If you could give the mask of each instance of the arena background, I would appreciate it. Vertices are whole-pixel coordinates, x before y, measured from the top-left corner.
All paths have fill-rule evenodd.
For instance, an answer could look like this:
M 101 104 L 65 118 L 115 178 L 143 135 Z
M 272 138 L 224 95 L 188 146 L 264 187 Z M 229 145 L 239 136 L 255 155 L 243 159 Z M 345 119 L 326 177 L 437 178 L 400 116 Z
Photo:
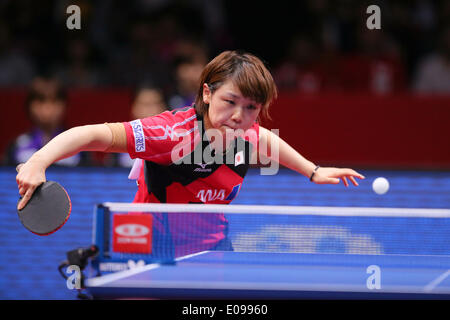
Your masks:
M 281 136 L 307 158 L 319 164 L 352 167 L 371 177 L 387 174 L 407 188 L 419 185 L 419 190 L 413 189 L 414 201 L 393 189 L 389 201 L 404 207 L 449 207 L 450 131 L 450 2 L 422 0 L 404 2 L 380 1 L 312 1 L 282 2 L 262 4 L 254 1 L 170 1 L 17 1 L 0 1 L 0 153 L 5 159 L 9 143 L 32 127 L 24 106 L 30 84 L 38 77 L 55 77 L 68 89 L 67 111 L 64 122 L 66 129 L 78 125 L 129 120 L 135 88 L 145 83 L 152 83 L 163 90 L 169 108 L 175 108 L 180 91 L 176 68 L 179 58 L 205 63 L 223 50 L 236 49 L 252 52 L 262 58 L 272 72 L 279 87 L 279 97 L 271 107 L 271 120 L 264 123 L 266 127 L 279 129 Z M 73 201 L 73 214 L 65 227 L 50 237 L 37 237 L 25 230 L 17 219 L 15 207 L 18 198 L 14 166 L 5 160 L 0 168 L 0 299 L 75 299 L 77 294 L 67 289 L 56 268 L 68 250 L 91 244 L 93 205 L 105 201 L 132 201 L 136 189 L 134 182 L 127 179 L 129 169 L 104 162 L 105 155 L 96 154 L 89 166 L 49 168 L 47 178 L 59 181 L 68 189 Z M 236 202 L 250 204 L 341 205 L 384 206 L 389 203 L 375 195 L 361 198 L 370 187 L 369 182 L 352 191 L 334 186 L 318 187 L 310 184 L 304 177 L 282 170 L 276 177 L 263 177 L 253 168 Z M 73 3 L 81 8 L 81 30 L 68 30 L 66 8 Z M 381 8 L 381 30 L 368 30 L 366 8 L 373 3 Z M 283 188 L 263 188 L 267 181 Z

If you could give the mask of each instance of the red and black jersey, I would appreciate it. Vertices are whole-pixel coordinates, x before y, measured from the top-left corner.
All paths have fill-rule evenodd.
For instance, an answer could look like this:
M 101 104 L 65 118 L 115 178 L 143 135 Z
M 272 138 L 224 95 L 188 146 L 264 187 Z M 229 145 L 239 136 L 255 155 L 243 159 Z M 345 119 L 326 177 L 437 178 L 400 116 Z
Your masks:
M 256 150 L 259 136 L 259 127 L 256 122 L 243 136 L 237 137 L 232 145 L 224 154 L 219 157 L 215 155 L 206 136 L 202 117 L 197 114 L 194 106 L 168 111 L 155 116 L 124 123 L 126 131 L 128 152 L 132 158 L 138 158 L 143 160 L 143 165 L 140 170 L 138 181 L 138 191 L 133 202 L 156 203 L 182 203 L 229 204 L 237 195 L 249 167 L 251 154 Z M 227 227 L 227 222 L 223 214 L 204 215 L 192 226 L 185 220 L 190 215 L 183 213 L 184 224 L 176 223 L 181 217 L 176 214 L 171 214 L 171 233 L 182 237 L 182 234 L 191 232 L 197 235 L 203 245 L 207 245 L 204 250 L 222 240 Z M 221 159 L 221 161 L 208 162 L 204 159 Z

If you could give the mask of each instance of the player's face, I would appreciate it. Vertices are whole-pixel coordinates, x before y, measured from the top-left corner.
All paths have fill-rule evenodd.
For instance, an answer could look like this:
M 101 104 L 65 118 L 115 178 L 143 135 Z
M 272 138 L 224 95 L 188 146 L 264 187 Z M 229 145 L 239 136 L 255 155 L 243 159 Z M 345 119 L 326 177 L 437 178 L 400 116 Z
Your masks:
M 205 83 L 203 89 L 203 101 L 209 105 L 207 117 L 206 129 L 209 129 L 208 126 L 212 128 L 217 129 L 224 133 L 228 130 L 232 130 L 234 131 L 240 129 L 245 131 L 251 128 L 257 118 L 262 107 L 262 105 L 257 103 L 250 99 L 242 95 L 238 87 L 229 79 L 212 94 L 208 87 Z

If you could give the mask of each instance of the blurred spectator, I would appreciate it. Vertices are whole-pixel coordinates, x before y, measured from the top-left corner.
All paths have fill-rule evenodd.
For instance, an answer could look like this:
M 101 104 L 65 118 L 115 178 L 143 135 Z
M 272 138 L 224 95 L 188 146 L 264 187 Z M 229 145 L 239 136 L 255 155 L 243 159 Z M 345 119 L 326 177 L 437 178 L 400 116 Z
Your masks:
M 159 87 L 150 84 L 146 84 L 139 87 L 135 92 L 131 109 L 131 120 L 140 119 L 156 115 L 168 110 L 165 96 L 163 92 Z M 132 167 L 133 161 L 128 154 L 124 153 L 117 154 L 111 153 L 104 155 L 104 164 L 109 166 Z
M 131 110 L 131 119 L 140 119 L 159 114 L 167 110 L 168 110 L 166 100 L 162 90 L 156 86 L 150 85 L 143 85 L 136 91 L 134 99 Z
M 170 70 L 175 57 L 189 57 L 235 49 L 241 49 L 259 54 L 265 58 L 268 65 L 275 66 L 274 75 L 281 89 L 294 89 L 303 92 L 319 92 L 332 89 L 361 90 L 379 93 L 387 93 L 403 90 L 407 84 L 412 84 L 413 89 L 420 92 L 445 92 L 446 56 L 445 44 L 432 55 L 424 58 L 434 47 L 434 35 L 442 31 L 442 25 L 450 18 L 450 2 L 442 0 L 390 1 L 362 1 L 350 0 L 340 1 L 318 0 L 297 1 L 287 6 L 259 6 L 257 15 L 249 17 L 248 12 L 253 9 L 252 4 L 243 2 L 198 0 L 192 1 L 164 0 L 109 1 L 105 0 L 49 1 L 8 0 L 0 2 L 0 86 L 28 85 L 36 73 L 55 71 L 65 85 L 88 87 L 103 85 L 134 86 L 145 81 L 158 82 L 165 91 L 172 93 L 169 105 L 176 108 L 190 103 L 189 89 L 185 89 L 186 79 L 179 79 L 175 86 Z M 67 17 L 66 8 L 70 3 L 80 6 L 82 14 L 82 30 L 67 30 L 65 24 Z M 378 31 L 366 29 L 367 7 L 371 4 L 380 5 L 382 12 L 382 29 Z M 282 17 L 277 23 L 273 23 L 272 17 Z M 280 35 L 271 38 L 267 43 L 267 34 Z M 331 51 L 325 41 L 335 46 Z M 184 76 L 195 73 L 192 68 Z M 288 38 L 293 34 L 301 34 L 292 39 Z M 283 54 L 287 46 L 289 54 Z
M 294 37 L 290 46 L 288 56 L 284 59 L 282 63 L 276 70 L 274 76 L 277 83 L 280 89 L 293 90 L 304 93 L 316 93 L 333 87 L 334 85 L 336 74 L 334 59 L 329 55 L 330 51 L 322 51 L 317 43 L 309 37 L 304 35 L 299 35 Z
M 176 61 L 177 58 L 184 57 L 189 57 L 190 60 L 195 61 L 201 64 L 205 65 L 208 61 L 208 48 L 207 44 L 194 36 L 190 35 L 184 34 L 182 39 L 177 40 L 174 44 L 173 49 L 173 55 L 171 59 L 172 61 Z
M 168 67 L 162 56 L 161 50 L 159 46 L 158 38 L 160 31 L 156 22 L 151 22 L 144 19 L 134 22 L 130 27 L 127 39 L 128 43 L 124 43 L 112 52 L 110 52 L 109 71 L 110 71 L 109 80 L 110 84 L 135 87 L 140 83 L 149 81 L 161 83 L 163 87 L 169 82 Z
M 65 58 L 60 65 L 56 67 L 55 74 L 57 78 L 61 80 L 64 85 L 68 87 L 91 87 L 101 85 L 101 73 L 98 67 L 95 65 L 93 57 L 93 47 L 86 40 L 81 37 L 68 39 L 66 46 Z
M 205 64 L 205 62 L 202 57 L 198 57 L 193 55 L 191 56 L 181 56 L 175 59 L 174 64 L 175 89 L 169 99 L 169 108 L 174 109 L 184 107 L 190 105 L 194 102 L 196 93 L 197 93 L 198 83 Z
M 437 50 L 423 59 L 419 64 L 417 74 L 413 85 L 416 92 L 424 93 L 445 94 L 450 94 L 450 25 L 447 25 L 439 36 Z
M 35 69 L 32 62 L 25 53 L 14 46 L 12 41 L 13 39 L 7 26 L 0 23 L 0 86 L 28 85 L 34 75 Z
M 344 90 L 357 91 L 366 91 L 378 94 L 387 94 L 404 90 L 407 85 L 407 81 L 403 63 L 396 43 L 385 34 L 383 30 L 369 30 L 364 25 L 357 34 L 358 46 L 356 52 L 349 53 L 344 55 L 340 63 L 340 81 Z
M 33 124 L 33 128 L 28 132 L 22 134 L 12 142 L 7 150 L 5 162 L 6 165 L 15 165 L 25 162 L 37 151 L 41 148 L 54 137 L 65 130 L 63 123 L 66 110 L 66 93 L 56 80 L 38 77 L 33 81 L 28 93 L 25 106 L 27 114 Z M 66 159 L 61 160 L 55 163 L 56 165 L 67 166 L 88 165 L 90 162 L 87 153 L 81 153 Z

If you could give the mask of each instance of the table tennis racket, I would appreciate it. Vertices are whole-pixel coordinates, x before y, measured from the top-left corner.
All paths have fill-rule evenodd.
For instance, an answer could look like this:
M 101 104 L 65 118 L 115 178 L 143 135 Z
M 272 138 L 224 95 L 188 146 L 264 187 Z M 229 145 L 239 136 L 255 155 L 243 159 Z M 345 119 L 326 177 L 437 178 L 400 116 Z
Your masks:
M 71 210 L 71 201 L 65 189 L 58 183 L 54 181 L 46 181 L 38 187 L 36 189 L 25 207 L 18 211 L 18 215 L 25 228 L 37 235 L 44 236 L 52 234 L 63 226 L 69 218 Z M 19 202 L 23 198 L 21 196 Z

